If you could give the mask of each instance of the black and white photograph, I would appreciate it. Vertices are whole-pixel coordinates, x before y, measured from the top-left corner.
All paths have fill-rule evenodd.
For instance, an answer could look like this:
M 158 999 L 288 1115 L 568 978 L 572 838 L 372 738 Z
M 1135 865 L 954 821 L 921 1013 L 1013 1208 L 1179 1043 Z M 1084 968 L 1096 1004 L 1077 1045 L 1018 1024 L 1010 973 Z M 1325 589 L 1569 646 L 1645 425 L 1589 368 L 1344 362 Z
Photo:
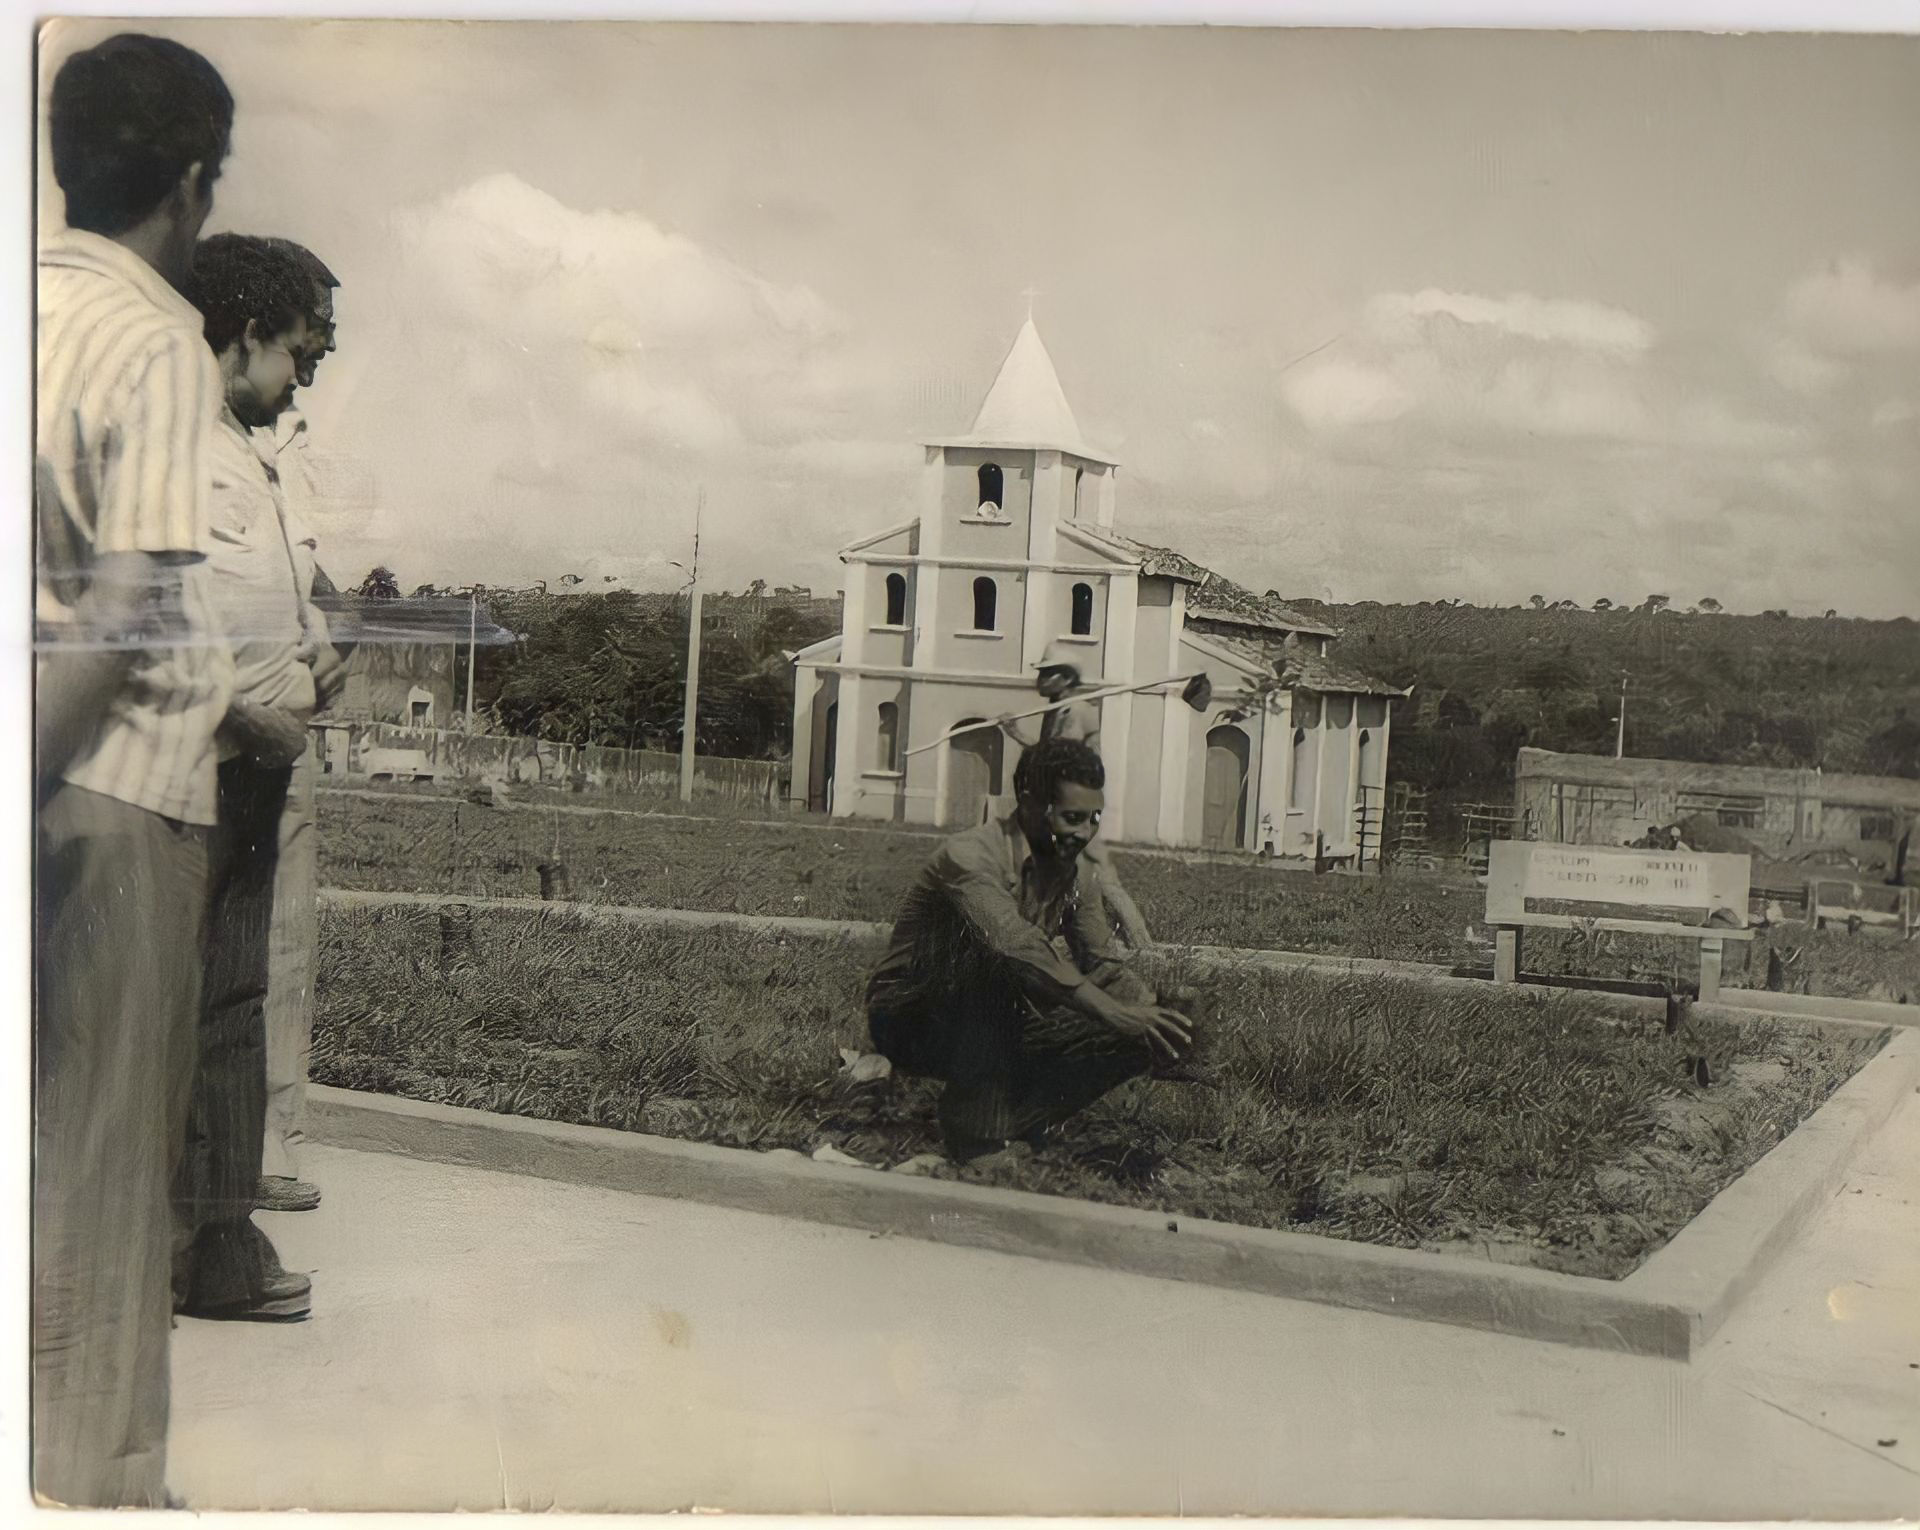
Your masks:
M 32 1494 L 41 1510 L 1894 1521 L 1920 1503 L 1920 34 L 929 21 L 182 18 L 42 17 L 34 47 L 32 612 L 31 1007 L 22 1006 L 19 1106 Z

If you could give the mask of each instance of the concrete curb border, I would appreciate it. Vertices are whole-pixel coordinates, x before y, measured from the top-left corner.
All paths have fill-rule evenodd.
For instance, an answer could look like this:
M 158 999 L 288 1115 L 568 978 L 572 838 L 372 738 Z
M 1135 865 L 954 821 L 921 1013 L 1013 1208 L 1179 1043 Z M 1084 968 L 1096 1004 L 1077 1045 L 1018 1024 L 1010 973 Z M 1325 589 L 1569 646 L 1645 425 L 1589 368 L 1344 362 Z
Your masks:
M 658 1137 L 518 1118 L 314 1085 L 308 1096 L 309 1134 L 329 1145 L 823 1222 L 863 1230 L 1408 1317 L 1541 1340 L 1685 1360 L 1698 1352 L 1771 1261 L 1835 1193 L 1855 1156 L 1920 1078 L 1920 1033 L 1900 1033 L 1793 1134 L 1726 1190 L 1641 1269 L 1617 1282 L 1293 1233 L 1244 1228 L 1022 1192 L 914 1178 Z
M 646 924 L 701 928 L 721 927 L 810 938 L 885 937 L 890 927 L 883 924 L 789 916 L 467 894 L 320 888 L 319 903 L 334 908 L 465 907 L 561 917 L 577 916 L 589 922 Z M 1282 969 L 1302 968 L 1339 975 L 1360 974 L 1393 977 L 1480 992 L 1489 990 L 1488 980 L 1461 975 L 1448 965 L 1258 948 L 1168 946 L 1161 949 L 1210 965 L 1248 965 Z M 1695 1005 L 1696 1015 L 1735 1022 L 1760 1014 L 1846 1028 L 1920 1027 L 1920 1005 L 1896 1005 L 1866 1001 L 1812 998 L 1724 988 L 1720 1005 Z M 1599 1008 L 1618 1014 L 1645 1016 L 1664 1014 L 1663 1000 L 1597 989 L 1580 991 Z M 1510 994 L 1542 1002 L 1566 988 L 1524 981 L 1504 990 Z
M 1853 1077 L 1751 1169 L 1720 1192 L 1669 1244 L 1658 1250 L 1626 1281 L 1647 1298 L 1687 1310 L 1692 1322 L 1691 1347 L 1695 1352 L 1714 1334 L 1781 1252 L 1812 1223 L 1841 1187 L 1854 1162 L 1905 1099 L 1920 1086 L 1920 1030 L 1887 1030 L 1887 1044 Z

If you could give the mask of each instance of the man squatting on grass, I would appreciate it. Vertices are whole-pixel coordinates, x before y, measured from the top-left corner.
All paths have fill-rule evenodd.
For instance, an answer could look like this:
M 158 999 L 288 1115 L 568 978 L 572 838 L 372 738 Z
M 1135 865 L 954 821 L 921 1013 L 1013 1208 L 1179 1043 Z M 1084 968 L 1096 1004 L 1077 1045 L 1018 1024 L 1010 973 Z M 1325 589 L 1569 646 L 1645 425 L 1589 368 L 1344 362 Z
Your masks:
M 1080 876 L 1083 853 L 1096 834 L 1104 804 L 1104 769 L 1098 754 L 1079 740 L 1049 739 L 1023 753 L 1016 768 L 1014 814 L 947 839 L 920 875 L 893 930 L 890 948 L 868 982 L 869 1025 L 875 1047 L 901 1071 L 945 1081 L 938 1112 L 949 1155 L 962 1163 L 1007 1147 L 1010 1140 L 1037 1147 L 1047 1132 L 1128 1079 L 1179 1062 L 1192 1046 L 1192 1021 L 1158 1002 L 1156 994 L 1115 953 L 1112 918 L 1095 879 Z

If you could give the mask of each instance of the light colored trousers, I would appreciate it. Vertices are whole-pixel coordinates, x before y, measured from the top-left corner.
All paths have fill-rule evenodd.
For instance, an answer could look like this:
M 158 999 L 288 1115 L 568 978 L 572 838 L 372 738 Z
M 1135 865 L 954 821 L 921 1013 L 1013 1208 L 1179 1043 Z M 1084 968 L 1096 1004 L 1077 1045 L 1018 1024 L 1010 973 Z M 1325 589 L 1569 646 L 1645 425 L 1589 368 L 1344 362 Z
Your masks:
M 265 1011 L 267 1102 L 262 1173 L 268 1176 L 297 1178 L 296 1150 L 304 1138 L 301 1126 L 312 1042 L 317 944 L 315 788 L 316 762 L 310 751 L 295 766 L 281 823 L 270 940 L 268 985 Z

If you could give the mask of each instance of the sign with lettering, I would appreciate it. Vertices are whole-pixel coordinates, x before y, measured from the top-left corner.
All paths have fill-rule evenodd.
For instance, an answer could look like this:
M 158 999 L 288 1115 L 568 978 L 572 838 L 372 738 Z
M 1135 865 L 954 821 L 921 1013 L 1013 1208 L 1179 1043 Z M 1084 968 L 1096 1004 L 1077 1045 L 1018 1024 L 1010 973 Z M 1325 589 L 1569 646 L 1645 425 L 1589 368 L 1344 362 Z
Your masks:
M 1525 896 L 1530 898 L 1642 903 L 1684 907 L 1699 906 L 1708 894 L 1711 873 L 1703 857 L 1687 854 L 1652 854 L 1623 859 L 1572 846 L 1540 845 L 1528 857 L 1525 876 Z
M 1527 901 L 1606 904 L 1707 911 L 1724 908 L 1745 917 L 1751 869 L 1748 857 L 1739 855 L 1650 851 L 1598 846 L 1499 841 L 1490 846 L 1487 917 L 1492 920 L 1525 914 Z

